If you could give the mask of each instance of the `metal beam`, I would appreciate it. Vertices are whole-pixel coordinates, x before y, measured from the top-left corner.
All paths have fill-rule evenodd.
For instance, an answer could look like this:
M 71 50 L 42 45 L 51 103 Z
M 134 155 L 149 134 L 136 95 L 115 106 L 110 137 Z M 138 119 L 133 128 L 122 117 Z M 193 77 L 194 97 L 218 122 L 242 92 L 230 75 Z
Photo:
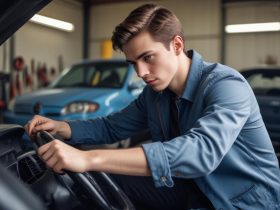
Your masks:
M 220 49 L 220 62 L 223 64 L 225 64 L 226 52 L 226 36 L 224 28 L 225 28 L 226 22 L 226 8 L 225 8 L 226 6 L 224 2 L 226 0 L 221 0 L 220 2 L 221 18 L 220 35 L 221 33 L 220 46 L 221 44 Z
M 90 9 L 91 1 L 89 0 L 83 0 L 83 59 L 88 59 L 89 55 L 89 44 L 90 30 Z

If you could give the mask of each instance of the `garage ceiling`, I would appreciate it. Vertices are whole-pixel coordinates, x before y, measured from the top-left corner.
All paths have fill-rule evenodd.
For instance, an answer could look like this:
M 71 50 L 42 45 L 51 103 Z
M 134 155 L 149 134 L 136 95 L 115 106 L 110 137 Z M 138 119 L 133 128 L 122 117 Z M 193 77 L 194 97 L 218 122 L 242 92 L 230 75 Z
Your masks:
M 89 1 L 91 5 L 96 5 L 112 3 L 130 2 L 135 1 L 133 2 L 142 1 L 143 3 L 143 0 L 72 0 L 74 1 L 82 3 L 88 1 Z M 247 2 L 259 2 L 263 1 L 261 2 L 273 1 L 280 2 L 280 0 L 220 0 L 224 3 L 229 3 L 244 2 L 242 3 Z
M 140 1 L 144 1 L 142 0 L 73 0 L 81 3 L 82 3 L 86 1 L 88 1 L 92 4 L 90 5 L 97 5 L 111 3 L 116 3 L 125 2 L 129 2 L 136 1 L 134 2 Z

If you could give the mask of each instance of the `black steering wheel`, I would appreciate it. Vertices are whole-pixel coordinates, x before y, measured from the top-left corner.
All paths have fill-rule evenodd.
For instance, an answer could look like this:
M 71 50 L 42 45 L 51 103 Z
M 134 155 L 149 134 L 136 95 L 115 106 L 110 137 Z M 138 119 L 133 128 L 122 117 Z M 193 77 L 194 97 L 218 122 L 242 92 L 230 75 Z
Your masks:
M 65 170 L 63 171 L 72 179 L 74 183 L 78 184 L 83 190 L 88 197 L 90 199 L 99 206 L 99 209 L 106 210 L 133 210 L 135 209 L 128 197 L 125 194 L 114 182 L 106 173 L 100 172 L 93 172 L 89 173 L 87 172 L 81 173 L 77 173 Z M 52 135 L 45 131 L 37 132 L 37 138 L 35 142 L 36 146 L 39 147 L 55 139 Z M 100 184 L 99 184 L 101 180 L 103 186 L 104 183 L 109 187 L 110 196 L 106 195 L 106 193 Z M 96 177 L 99 177 L 97 182 Z M 112 201 L 112 196 L 113 198 L 114 201 Z

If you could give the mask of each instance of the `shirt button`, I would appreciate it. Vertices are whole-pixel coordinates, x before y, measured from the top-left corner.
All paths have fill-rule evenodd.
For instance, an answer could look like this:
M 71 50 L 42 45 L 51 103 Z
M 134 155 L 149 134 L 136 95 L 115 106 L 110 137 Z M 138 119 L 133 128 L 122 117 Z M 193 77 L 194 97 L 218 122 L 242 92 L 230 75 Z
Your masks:
M 162 176 L 161 179 L 162 182 L 166 182 L 167 180 L 168 179 L 164 176 Z

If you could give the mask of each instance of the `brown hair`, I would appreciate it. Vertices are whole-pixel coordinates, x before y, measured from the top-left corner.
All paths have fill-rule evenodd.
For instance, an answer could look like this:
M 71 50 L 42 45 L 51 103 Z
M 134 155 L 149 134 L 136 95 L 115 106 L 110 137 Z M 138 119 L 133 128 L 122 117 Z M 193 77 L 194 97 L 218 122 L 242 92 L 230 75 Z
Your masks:
M 117 25 L 114 31 L 111 39 L 113 44 L 113 50 L 122 50 L 123 46 L 124 45 L 141 32 L 146 31 L 150 33 L 154 40 L 163 43 L 168 50 L 170 42 L 177 34 L 184 40 L 184 34 L 181 23 L 175 15 L 175 14 L 167 9 L 157 5 L 153 4 L 146 4 L 139 7 L 132 11 L 124 21 Z

